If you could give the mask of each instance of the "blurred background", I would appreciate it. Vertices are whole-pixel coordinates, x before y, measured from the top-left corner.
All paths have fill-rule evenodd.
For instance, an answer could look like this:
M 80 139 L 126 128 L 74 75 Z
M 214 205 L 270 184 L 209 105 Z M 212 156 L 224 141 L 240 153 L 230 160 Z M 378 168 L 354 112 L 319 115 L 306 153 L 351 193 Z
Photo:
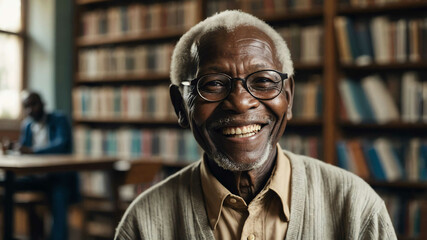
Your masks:
M 7 170 L 2 164 L 19 144 L 22 125 L 26 117 L 21 98 L 23 90 L 37 91 L 42 97 L 46 112 L 58 111 L 66 115 L 71 125 L 73 148 L 71 157 L 90 161 L 91 158 L 110 159 L 116 163 L 110 168 L 100 170 L 101 166 L 75 170 L 79 174 L 81 200 L 70 205 L 68 212 L 69 239 L 111 239 L 123 211 L 138 194 L 165 177 L 200 158 L 201 152 L 190 131 L 179 128 L 169 97 L 169 64 L 174 45 L 183 33 L 198 22 L 217 12 L 228 9 L 237 9 L 254 14 L 273 26 L 285 39 L 290 49 L 295 69 L 295 90 L 293 116 L 281 141 L 282 147 L 352 171 L 367 181 L 385 200 L 399 239 L 427 239 L 427 0 L 421 0 L 195 0 L 122 1 L 108 0 L 0 0 L 0 140 L 3 146 L 14 144 L 11 149 L 3 148 L 0 164 L 2 170 Z M 15 193 L 13 236 L 20 239 L 45 239 L 49 236 L 51 224 L 50 204 L 45 195 L 31 192 Z

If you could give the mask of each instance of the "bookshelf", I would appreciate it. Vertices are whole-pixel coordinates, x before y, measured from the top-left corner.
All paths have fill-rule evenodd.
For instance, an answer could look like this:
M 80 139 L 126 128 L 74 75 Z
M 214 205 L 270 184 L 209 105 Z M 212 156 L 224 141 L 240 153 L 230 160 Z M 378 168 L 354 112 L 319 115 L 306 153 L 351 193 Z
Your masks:
M 425 12 L 427 8 L 427 1 L 400 1 L 378 4 L 374 1 L 369 5 L 363 5 L 362 1 L 339 1 L 334 18 L 334 27 L 337 44 L 336 57 L 336 90 L 342 104 L 335 107 L 336 115 L 337 164 L 360 174 L 377 190 L 384 199 L 398 235 L 399 239 L 424 239 L 427 235 L 423 227 L 427 218 L 426 205 L 427 187 L 425 139 L 427 131 L 426 111 L 423 107 L 427 101 L 423 94 L 426 80 L 426 33 L 427 29 Z M 363 44 L 364 28 L 369 30 L 370 45 Z M 368 172 L 361 171 L 363 163 L 374 164 L 376 158 L 379 165 L 369 167 Z M 354 87 L 350 89 L 358 88 L 359 92 L 344 90 L 346 83 Z M 383 116 L 382 120 L 378 118 L 381 110 L 387 110 Z M 370 107 L 374 117 L 365 115 Z M 374 91 L 367 89 L 375 85 Z M 372 103 L 372 99 L 376 99 L 377 103 Z M 350 105 L 356 103 L 356 109 Z M 363 104 L 368 99 L 369 105 Z M 352 99 L 348 101 L 350 94 Z
M 149 32 L 142 35 L 122 36 L 118 36 L 110 37 L 103 39 L 95 38 L 91 39 L 83 38 L 79 38 L 77 41 L 77 45 L 80 47 L 92 47 L 105 45 L 109 44 L 113 44 L 124 43 L 122 44 L 144 41 L 154 41 L 160 39 L 175 39 L 180 37 L 184 32 L 183 30 L 169 30 L 166 32 Z
M 88 172 L 82 174 L 84 198 L 82 203 L 83 211 L 83 239 L 112 239 L 119 218 L 118 213 L 123 212 L 134 197 L 155 182 L 159 181 L 172 172 L 198 159 L 200 155 L 200 151 L 195 141 L 191 138 L 191 132 L 180 129 L 168 96 L 169 74 L 169 60 L 175 43 L 186 30 L 202 19 L 201 10 L 201 0 L 165 1 L 147 1 L 143 3 L 135 1 L 91 0 L 75 0 L 74 56 L 75 62 L 73 93 L 73 114 L 75 150 L 77 154 L 93 156 L 114 156 L 126 159 L 133 159 L 132 168 L 125 174 L 106 172 Z M 166 162 L 161 165 L 157 164 L 155 168 L 148 166 L 146 160 Z M 113 175 L 116 181 L 110 181 Z M 142 161 L 139 165 L 134 161 Z
M 339 165 L 337 150 L 337 142 L 368 139 L 372 141 L 381 137 L 404 143 L 427 135 L 427 121 L 422 119 L 422 113 L 416 121 L 403 120 L 401 93 L 397 94 L 396 89 L 390 94 L 399 114 L 392 120 L 379 123 L 376 119 L 358 122 L 344 117 L 342 99 L 339 86 L 346 77 L 360 85 L 364 78 L 374 75 L 379 76 L 380 82 L 394 82 L 395 86 L 400 86 L 406 72 L 415 72 L 421 85 L 426 83 L 427 56 L 425 40 L 418 40 L 419 56 L 410 59 L 408 51 L 403 58 L 395 56 L 377 61 L 374 54 L 369 61 L 352 59 L 351 49 L 347 49 L 347 60 L 343 60 L 342 36 L 346 34 L 347 28 L 337 26 L 337 19 L 343 19 L 345 25 L 362 22 L 368 24 L 374 19 L 388 23 L 394 30 L 398 21 L 403 19 L 409 27 L 411 19 L 426 19 L 427 1 L 422 0 L 400 1 L 381 1 L 316 0 L 300 5 L 303 1 L 256 1 L 194 0 L 164 1 L 160 5 L 155 1 L 149 1 L 141 11 L 168 12 L 164 6 L 172 6 L 169 10 L 177 8 L 176 3 L 186 2 L 194 12 L 185 25 L 177 27 L 149 27 L 145 29 L 137 29 L 130 27 L 128 31 L 121 34 L 110 34 L 106 26 L 89 27 L 83 24 L 95 24 L 93 18 L 104 18 L 110 12 L 125 11 L 121 6 L 140 6 L 137 1 L 91 0 L 76 0 L 75 29 L 75 51 L 74 92 L 83 89 L 95 90 L 109 88 L 117 91 L 124 88 L 145 89 L 168 85 L 168 71 L 165 66 L 159 70 L 148 69 L 144 72 L 138 72 L 140 68 L 136 62 L 143 61 L 140 56 L 146 56 L 146 49 L 139 56 L 136 49 L 146 46 L 173 45 L 188 27 L 217 11 L 228 9 L 241 9 L 257 16 L 269 23 L 280 32 L 288 42 L 294 60 L 296 89 L 301 92 L 295 95 L 294 117 L 288 124 L 285 136 L 289 137 L 288 144 L 294 151 L 314 156 L 328 163 Z M 171 129 L 178 132 L 176 117 L 167 114 L 162 117 L 147 117 L 145 113 L 132 117 L 127 116 L 120 111 L 114 112 L 106 115 L 84 116 L 84 114 L 72 113 L 75 126 L 84 126 L 88 130 L 104 128 L 109 132 L 124 128 L 133 131 L 141 131 L 145 129 Z M 426 198 L 427 188 L 424 181 L 409 181 L 405 179 L 390 181 L 379 181 L 369 177 L 365 179 L 376 189 L 385 190 L 395 196 L 404 196 L 408 191 L 416 199 Z M 123 68 L 112 73 L 104 70 L 112 68 L 106 65 L 86 74 L 82 74 L 80 64 L 87 61 L 100 62 L 121 62 Z M 405 231 L 398 238 L 405 239 L 423 239 Z M 133 60 L 122 56 L 124 52 L 136 52 Z M 427 36 L 426 30 L 418 30 L 418 36 Z M 417 23 L 427 29 L 427 20 Z M 74 107 L 82 105 L 73 100 L 74 110 L 81 110 Z M 410 50 L 412 43 L 407 35 L 407 45 Z M 391 50 L 396 42 L 388 45 Z M 84 52 L 90 60 L 84 60 Z M 395 79 L 390 79 L 389 75 L 396 75 Z M 421 218 L 427 218 L 425 210 Z M 110 53 L 111 60 L 106 57 Z M 347 48 L 351 47 L 347 41 Z

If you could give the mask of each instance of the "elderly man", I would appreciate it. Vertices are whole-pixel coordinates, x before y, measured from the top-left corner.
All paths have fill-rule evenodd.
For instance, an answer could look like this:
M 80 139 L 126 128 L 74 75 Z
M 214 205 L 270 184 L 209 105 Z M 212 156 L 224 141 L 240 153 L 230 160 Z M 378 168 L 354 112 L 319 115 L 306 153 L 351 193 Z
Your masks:
M 294 91 L 293 70 L 290 54 L 285 42 L 271 27 L 251 15 L 237 11 L 226 11 L 209 18 L 195 26 L 182 36 L 175 49 L 172 59 L 170 94 L 181 126 L 190 128 L 204 152 L 203 159 L 182 170 L 139 196 L 128 209 L 118 227 L 115 239 L 286 239 L 397 239 L 383 201 L 367 184 L 352 174 L 317 160 L 285 151 L 277 144 L 285 130 L 287 121 L 292 117 L 291 109 Z

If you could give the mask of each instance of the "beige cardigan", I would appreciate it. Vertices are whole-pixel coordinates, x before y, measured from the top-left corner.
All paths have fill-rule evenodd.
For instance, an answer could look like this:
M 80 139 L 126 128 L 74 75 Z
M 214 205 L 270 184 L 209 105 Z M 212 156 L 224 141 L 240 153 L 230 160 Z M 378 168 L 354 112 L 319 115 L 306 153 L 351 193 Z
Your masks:
M 358 177 L 346 171 L 318 160 L 284 151 L 285 155 L 290 159 L 292 169 L 290 217 L 286 239 L 340 239 L 397 239 L 390 219 L 383 201 L 372 189 L 368 184 Z M 200 180 L 200 161 L 189 166 L 138 196 L 127 210 L 116 231 L 115 240 L 140 239 L 214 239 L 206 214 Z

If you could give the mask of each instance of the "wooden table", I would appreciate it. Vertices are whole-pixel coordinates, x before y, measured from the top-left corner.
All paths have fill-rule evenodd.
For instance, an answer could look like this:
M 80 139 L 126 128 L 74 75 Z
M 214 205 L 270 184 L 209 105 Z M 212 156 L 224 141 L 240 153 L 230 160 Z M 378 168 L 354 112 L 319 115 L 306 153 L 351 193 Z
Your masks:
M 0 155 L 0 169 L 5 171 L 4 191 L 3 240 L 13 240 L 14 206 L 13 197 L 15 180 L 17 175 L 29 175 L 39 173 L 70 171 L 109 170 L 115 176 L 112 176 L 113 188 L 115 189 L 113 199 L 116 209 L 119 209 L 118 196 L 118 186 L 122 184 L 147 182 L 152 180 L 157 173 L 163 166 L 180 167 L 187 165 L 189 163 L 178 163 L 171 161 L 165 161 L 159 158 L 142 159 L 132 160 L 122 160 L 117 157 L 92 157 L 72 155 L 22 155 L 18 156 L 8 155 Z

